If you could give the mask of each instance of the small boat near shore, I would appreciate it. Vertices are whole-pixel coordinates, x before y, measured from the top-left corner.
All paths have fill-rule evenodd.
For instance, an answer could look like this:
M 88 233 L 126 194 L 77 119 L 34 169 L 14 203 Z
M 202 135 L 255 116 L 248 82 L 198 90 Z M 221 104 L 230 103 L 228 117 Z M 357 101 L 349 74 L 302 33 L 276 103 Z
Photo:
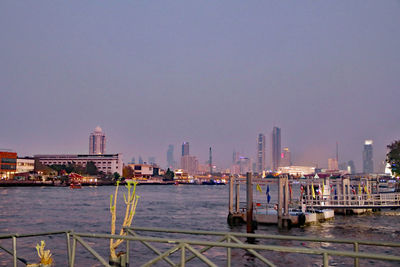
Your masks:
M 74 183 L 70 183 L 70 188 L 73 189 L 81 189 L 82 188 L 82 184 L 78 182 L 72 182 Z

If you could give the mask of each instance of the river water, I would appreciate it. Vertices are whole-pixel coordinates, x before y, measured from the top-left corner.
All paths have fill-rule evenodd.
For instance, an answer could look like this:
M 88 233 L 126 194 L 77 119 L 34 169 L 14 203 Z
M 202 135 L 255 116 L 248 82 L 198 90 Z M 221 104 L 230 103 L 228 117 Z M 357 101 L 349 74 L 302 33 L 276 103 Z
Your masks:
M 72 189 L 60 187 L 18 187 L 0 188 L 0 234 L 15 233 L 30 233 L 72 229 L 77 232 L 110 233 L 110 196 L 116 188 L 112 186 L 101 186 L 99 187 L 84 187 L 80 189 Z M 227 223 L 228 205 L 228 185 L 143 185 L 137 187 L 137 193 L 140 197 L 133 225 L 138 226 L 221 231 L 246 232 L 246 226 L 229 227 Z M 399 242 L 400 210 L 355 216 L 344 216 L 336 215 L 334 220 L 310 226 L 281 231 L 275 226 L 259 226 L 256 233 L 313 236 L 332 238 L 348 238 Z M 18 255 L 32 263 L 37 262 L 35 247 L 41 240 L 46 240 L 46 249 L 50 249 L 54 256 L 56 266 L 67 266 L 65 237 L 61 236 L 52 237 L 37 237 L 18 239 Z M 322 262 L 321 256 L 268 252 L 262 252 L 266 257 L 279 266 L 320 266 Z M 259 244 L 292 245 L 314 248 L 341 249 L 353 249 L 349 246 L 289 241 L 264 241 L 258 240 Z M 261 262 L 242 250 L 233 250 L 233 266 L 264 266 Z M 134 267 L 149 260 L 154 254 L 140 244 L 133 243 L 132 256 Z M 78 246 L 76 266 L 102 266 L 82 246 Z M 88 239 L 90 245 L 106 258 L 108 243 L 102 240 Z M 225 249 L 211 249 L 206 256 L 216 257 L 216 264 L 220 266 L 224 265 Z M 399 255 L 399 249 L 361 247 L 361 251 Z M 330 266 L 350 265 L 354 262 L 350 259 L 334 257 L 330 259 Z M 398 263 L 380 262 L 361 260 L 361 266 L 398 266 Z M 12 257 L 0 250 L 0 266 L 12 266 Z M 121 187 L 117 207 L 118 219 L 123 216 L 123 193 L 125 188 Z M 0 240 L 0 246 L 12 249 L 11 240 Z M 265 201 L 265 195 L 255 191 L 255 201 Z M 276 187 L 271 185 L 272 202 L 276 202 Z M 204 266 L 200 261 L 194 261 L 187 266 Z M 245 201 L 245 193 L 243 188 L 240 200 Z M 167 237 L 172 235 L 156 234 L 151 236 Z M 155 266 L 167 266 L 164 261 Z M 190 238 L 187 236 L 173 236 L 177 238 Z

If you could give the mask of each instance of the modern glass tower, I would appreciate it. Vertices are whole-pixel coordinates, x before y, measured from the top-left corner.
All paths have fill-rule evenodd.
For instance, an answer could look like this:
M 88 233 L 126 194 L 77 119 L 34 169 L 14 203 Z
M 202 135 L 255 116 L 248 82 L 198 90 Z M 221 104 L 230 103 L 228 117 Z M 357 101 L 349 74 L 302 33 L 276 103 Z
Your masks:
M 374 172 L 373 163 L 373 146 L 372 148 L 373 141 L 371 140 L 365 140 L 363 154 L 363 173 L 372 173 Z
M 105 135 L 102 130 L 99 126 L 97 126 L 94 131 L 94 132 L 90 134 L 89 141 L 89 154 L 105 154 L 106 140 Z
M 277 127 L 275 127 L 273 128 L 272 137 L 272 167 L 273 171 L 277 171 L 279 166 L 280 166 L 281 150 L 281 129 Z
M 186 156 L 189 155 L 189 142 L 184 142 L 182 145 L 182 156 Z
M 174 153 L 174 147 L 171 143 L 168 147 L 167 154 L 167 166 L 168 164 L 167 168 L 175 169 L 173 168 L 175 168 L 174 164 L 175 166 L 173 151 Z
M 258 135 L 257 142 L 257 155 L 256 170 L 260 175 L 265 169 L 265 135 L 261 133 Z

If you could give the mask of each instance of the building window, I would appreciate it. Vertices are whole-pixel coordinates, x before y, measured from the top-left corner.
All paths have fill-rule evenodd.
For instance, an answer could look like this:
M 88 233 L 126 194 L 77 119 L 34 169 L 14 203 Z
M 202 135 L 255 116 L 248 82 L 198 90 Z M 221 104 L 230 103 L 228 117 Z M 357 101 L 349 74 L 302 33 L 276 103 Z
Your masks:
M 16 163 L 16 159 L 14 158 L 2 158 L 1 162 L 4 163 Z
M 1 169 L 6 170 L 15 170 L 16 168 L 16 166 L 14 165 L 8 165 L 2 164 L 1 167 Z

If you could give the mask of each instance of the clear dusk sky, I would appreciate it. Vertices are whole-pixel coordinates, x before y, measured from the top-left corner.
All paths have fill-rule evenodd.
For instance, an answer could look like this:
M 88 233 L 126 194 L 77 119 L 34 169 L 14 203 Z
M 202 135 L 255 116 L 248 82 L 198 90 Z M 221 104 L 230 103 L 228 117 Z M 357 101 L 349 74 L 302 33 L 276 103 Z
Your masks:
M 282 146 L 289 146 L 295 164 L 317 164 L 322 167 L 327 166 L 327 158 L 335 156 L 335 145 L 339 142 L 339 162 L 354 160 L 358 171 L 362 168 L 362 148 L 365 139 L 373 139 L 375 168 L 384 160 L 387 144 L 400 137 L 400 1 L 122 1 L 13 1 L 1 0 L 0 5 L 0 147 L 13 149 L 21 156 L 48 153 L 88 153 L 88 136 L 98 124 L 107 135 L 107 152 L 124 154 L 125 163 L 132 158 L 154 156 L 164 167 L 168 144 L 175 144 L 175 159 L 179 157 L 182 141 L 190 142 L 190 153 L 199 157 L 201 163 L 207 160 L 209 146 L 213 147 L 215 163 L 229 168 L 233 149 L 255 159 L 257 134 L 264 133 L 269 141 L 273 126 L 282 128 Z M 270 156 L 271 146 L 268 140 L 266 154 Z

